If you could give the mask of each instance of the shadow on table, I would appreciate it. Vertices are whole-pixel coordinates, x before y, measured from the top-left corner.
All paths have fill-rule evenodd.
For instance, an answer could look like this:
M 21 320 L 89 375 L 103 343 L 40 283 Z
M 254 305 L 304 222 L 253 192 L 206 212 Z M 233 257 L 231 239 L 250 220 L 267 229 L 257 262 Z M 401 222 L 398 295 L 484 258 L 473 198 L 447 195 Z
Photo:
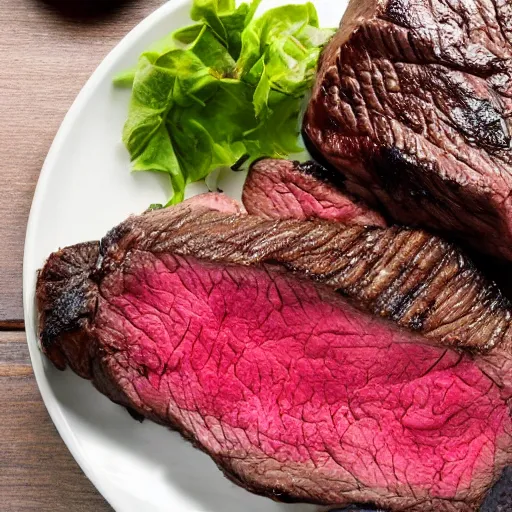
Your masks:
M 91 23 L 98 21 L 111 16 L 128 4 L 132 3 L 137 0 L 33 0 L 33 3 L 40 8 L 49 10 L 71 21 Z

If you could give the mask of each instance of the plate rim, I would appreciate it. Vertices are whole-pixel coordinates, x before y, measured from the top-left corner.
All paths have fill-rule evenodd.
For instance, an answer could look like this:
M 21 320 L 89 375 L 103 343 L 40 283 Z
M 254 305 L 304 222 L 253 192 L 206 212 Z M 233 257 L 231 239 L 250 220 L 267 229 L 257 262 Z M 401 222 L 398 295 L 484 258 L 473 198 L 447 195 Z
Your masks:
M 41 169 L 34 192 L 28 218 L 24 244 L 22 276 L 23 311 L 25 322 L 25 333 L 32 367 L 39 392 L 52 421 L 70 453 L 85 475 L 112 508 L 116 510 L 116 494 L 108 485 L 103 483 L 98 473 L 82 451 L 76 437 L 69 424 L 44 375 L 44 369 L 37 334 L 37 313 L 35 307 L 35 290 L 31 289 L 31 277 L 28 270 L 33 250 L 33 233 L 36 228 L 36 219 L 43 206 L 43 201 L 52 169 L 72 128 L 90 99 L 103 80 L 110 77 L 117 61 L 123 54 L 127 48 L 162 18 L 190 3 L 190 0 L 173 0 L 166 2 L 148 15 L 134 27 L 109 51 L 84 84 L 66 113 L 51 144 Z

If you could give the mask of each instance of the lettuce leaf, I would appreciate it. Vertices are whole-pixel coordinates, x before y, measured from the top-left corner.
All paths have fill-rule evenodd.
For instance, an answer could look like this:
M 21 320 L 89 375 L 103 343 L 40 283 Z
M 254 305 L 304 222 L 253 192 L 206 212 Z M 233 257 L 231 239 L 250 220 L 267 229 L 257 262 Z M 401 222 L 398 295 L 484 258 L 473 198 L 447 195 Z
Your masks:
M 114 85 L 132 88 L 128 118 L 123 129 L 123 141 L 131 156 L 134 171 L 167 172 L 173 187 L 173 195 L 168 204 L 182 202 L 187 184 L 204 179 L 216 169 L 232 166 L 243 158 L 249 162 L 262 156 L 283 157 L 301 150 L 298 144 L 302 99 L 312 84 L 320 51 L 334 31 L 319 28 L 315 7 L 310 3 L 280 7 L 268 11 L 258 18 L 253 18 L 260 0 L 235 6 L 234 0 L 194 0 L 191 17 L 195 24 L 179 29 L 154 44 L 142 53 L 136 67 L 114 77 Z

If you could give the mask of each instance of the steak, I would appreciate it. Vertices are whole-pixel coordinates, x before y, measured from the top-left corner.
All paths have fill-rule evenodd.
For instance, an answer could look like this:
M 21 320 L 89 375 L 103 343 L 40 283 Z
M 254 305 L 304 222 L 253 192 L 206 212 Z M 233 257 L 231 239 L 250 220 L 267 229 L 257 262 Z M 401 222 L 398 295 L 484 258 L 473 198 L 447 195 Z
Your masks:
M 255 216 L 216 212 L 190 203 L 131 217 L 97 242 L 79 244 L 53 253 L 39 273 L 37 287 L 41 348 L 59 369 L 69 366 L 112 400 L 139 415 L 175 429 L 209 455 L 231 480 L 249 490 L 281 501 L 300 501 L 339 506 L 357 503 L 399 511 L 475 511 L 512 457 L 512 424 L 510 415 L 512 344 L 510 305 L 453 246 L 426 233 L 403 228 L 345 227 L 339 223 L 263 219 Z
M 351 0 L 338 32 L 323 52 L 316 84 L 304 121 L 304 131 L 311 144 L 335 168 L 345 173 L 349 190 L 380 206 L 395 221 L 448 233 L 486 252 L 508 260 L 512 259 L 512 156 L 510 131 L 512 107 L 512 3 L 506 0 Z
M 219 192 L 208 192 L 196 195 L 187 200 L 183 203 L 189 205 L 196 207 L 203 207 L 209 209 L 227 213 L 246 213 L 245 209 L 242 204 L 223 193 Z
M 244 205 L 249 213 L 269 218 L 292 218 L 304 220 L 317 218 L 351 224 L 386 226 L 383 217 L 346 191 L 341 174 L 330 171 L 315 162 L 302 163 L 287 160 L 263 159 L 252 165 L 244 185 L 242 198 Z
M 382 216 L 363 202 L 359 200 L 346 191 L 345 179 L 342 174 L 314 162 L 299 163 L 286 160 L 265 159 L 251 166 L 243 191 L 242 198 L 248 212 L 265 218 L 304 219 L 313 220 L 317 218 L 351 224 L 385 226 L 386 222 Z M 470 247 L 464 247 L 465 251 L 482 274 L 497 284 L 501 291 L 508 299 L 512 299 L 512 270 L 508 261 L 482 253 Z

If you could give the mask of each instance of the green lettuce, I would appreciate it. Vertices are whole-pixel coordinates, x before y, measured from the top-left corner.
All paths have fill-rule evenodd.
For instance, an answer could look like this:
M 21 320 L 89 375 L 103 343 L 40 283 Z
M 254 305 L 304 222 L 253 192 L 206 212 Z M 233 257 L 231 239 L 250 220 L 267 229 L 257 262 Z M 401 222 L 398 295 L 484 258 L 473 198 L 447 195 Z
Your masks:
M 299 151 L 299 122 L 302 100 L 312 84 L 320 51 L 334 32 L 330 29 L 320 29 L 315 7 L 310 3 L 280 7 L 268 11 L 258 18 L 253 18 L 260 0 L 235 6 L 234 0 L 194 0 L 191 17 L 195 24 L 179 29 L 154 44 L 142 53 L 136 66 L 114 78 L 114 84 L 132 88 L 128 118 L 123 129 L 123 141 L 131 156 L 134 171 L 154 171 L 169 174 L 174 193 L 168 204 L 174 204 L 183 200 L 187 184 L 201 180 L 218 168 L 232 166 L 243 159 L 248 162 L 263 156 L 280 157 Z

